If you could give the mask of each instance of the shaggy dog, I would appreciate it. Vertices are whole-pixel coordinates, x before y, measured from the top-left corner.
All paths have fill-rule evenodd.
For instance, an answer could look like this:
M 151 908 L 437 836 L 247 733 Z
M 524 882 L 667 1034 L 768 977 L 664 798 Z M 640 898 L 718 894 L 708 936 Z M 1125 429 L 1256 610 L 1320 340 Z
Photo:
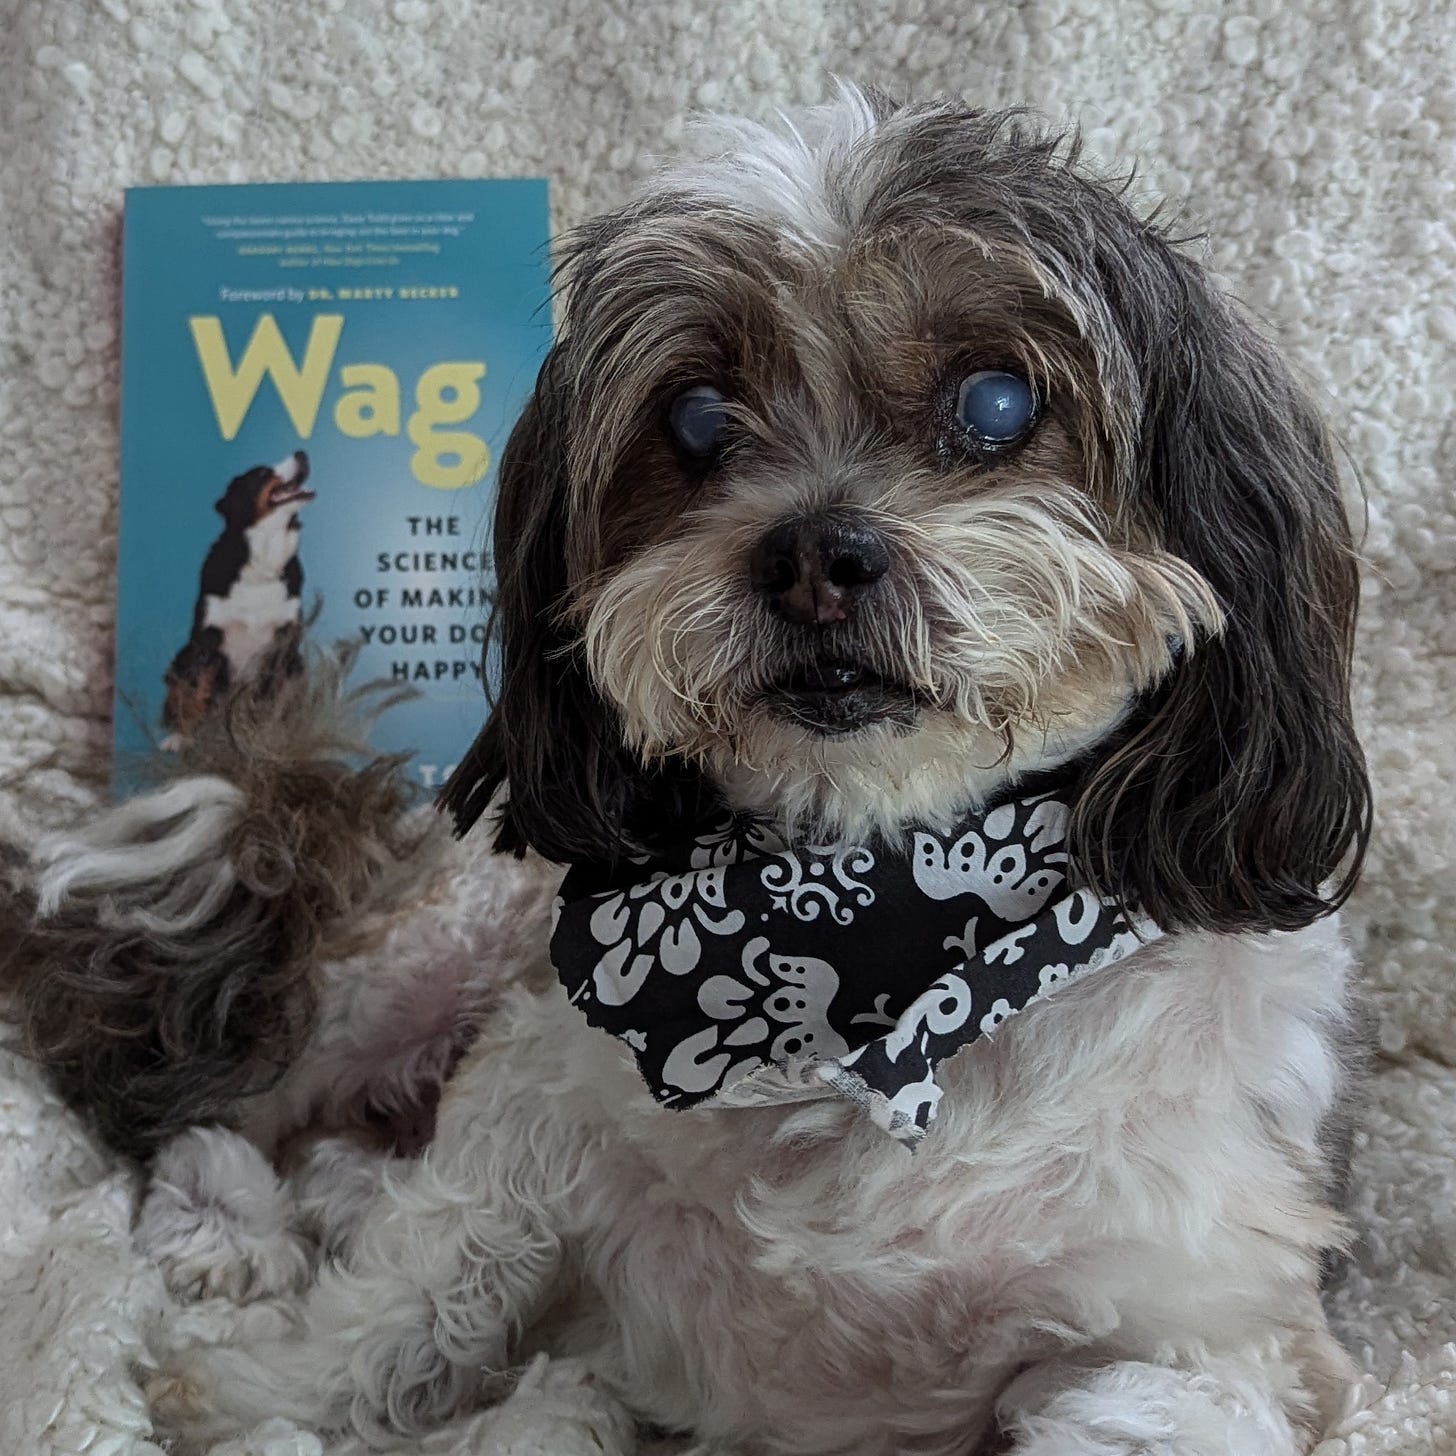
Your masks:
M 1353 1020 L 1350 953 L 1331 914 L 1351 888 L 1368 832 L 1369 792 L 1347 700 L 1357 569 L 1329 438 L 1286 366 L 1200 267 L 1053 136 L 952 101 L 903 106 L 851 91 L 792 125 L 722 124 L 702 160 L 672 167 L 566 244 L 563 328 L 502 462 L 497 523 L 499 699 L 445 797 L 463 828 L 490 809 L 497 845 L 564 863 L 631 867 L 724 805 L 790 846 L 870 845 L 887 859 L 1034 785 L 1055 782 L 1067 808 L 1065 870 L 1079 893 L 1149 929 L 1119 962 L 1071 979 L 938 1068 L 935 1113 L 913 1156 L 852 1098 L 664 1108 L 623 1044 L 590 1025 L 546 964 L 501 987 L 447 1088 L 427 1155 L 384 1179 L 362 1162 L 340 1185 L 335 1251 L 288 1328 L 255 1342 L 182 1354 L 150 1388 L 158 1422 L 195 1438 L 277 1415 L 382 1441 L 494 1398 L 535 1351 L 576 1358 L 636 1419 L 757 1454 L 1018 1452 L 1018 1456 L 1289 1456 L 1310 1450 L 1352 1373 L 1319 1304 L 1320 1265 L 1348 1236 L 1336 1204 Z M 886 992 L 917 971 L 887 957 Z

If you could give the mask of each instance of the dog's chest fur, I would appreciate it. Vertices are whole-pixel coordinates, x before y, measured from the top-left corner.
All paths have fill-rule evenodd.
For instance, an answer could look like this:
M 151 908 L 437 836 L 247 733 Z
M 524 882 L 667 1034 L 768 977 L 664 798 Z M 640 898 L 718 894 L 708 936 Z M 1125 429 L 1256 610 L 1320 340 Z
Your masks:
M 282 572 L 297 551 L 298 535 L 292 513 L 277 512 L 244 532 L 248 556 L 227 595 L 208 595 L 203 625 L 217 628 L 223 633 L 223 648 L 236 671 L 241 671 L 271 644 L 278 631 L 299 621 L 301 606 L 298 596 L 290 594 Z
M 1287 1325 L 1323 1236 L 1334 1237 L 1316 1185 L 1320 1138 L 1337 1091 L 1348 951 L 1328 921 L 1294 936 L 1175 936 L 1039 1004 L 948 1065 L 939 1120 L 913 1156 L 838 1099 L 785 1110 L 667 1112 L 653 1105 L 617 1042 L 589 1027 L 555 990 L 523 999 L 458 1077 L 443 1115 L 493 1127 L 485 1179 L 533 1167 L 574 1170 L 569 1193 L 543 1183 L 542 1200 L 567 1206 L 574 1262 L 602 1305 L 565 1336 L 654 1418 L 710 1436 L 761 1430 L 766 1452 L 868 1451 L 866 1427 L 884 1429 L 884 1452 L 964 1452 L 967 1433 L 990 1421 L 992 1400 L 1017 1370 L 1071 1343 L 1134 1344 L 1144 1322 L 1210 1340 L 1247 1322 L 1251 1302 Z

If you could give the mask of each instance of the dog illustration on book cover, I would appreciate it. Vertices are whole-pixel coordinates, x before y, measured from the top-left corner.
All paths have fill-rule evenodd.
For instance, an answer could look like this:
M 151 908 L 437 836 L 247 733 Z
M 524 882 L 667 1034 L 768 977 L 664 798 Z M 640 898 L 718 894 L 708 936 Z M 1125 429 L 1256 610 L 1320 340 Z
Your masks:
M 302 670 L 300 648 L 303 569 L 297 549 L 301 507 L 316 494 L 304 486 L 310 472 L 306 452 L 297 450 L 274 465 L 257 465 L 232 479 L 215 507 L 225 524 L 203 561 L 190 636 L 167 667 L 163 722 L 171 733 L 166 745 L 175 747 L 230 687 L 259 672 L 292 676 Z

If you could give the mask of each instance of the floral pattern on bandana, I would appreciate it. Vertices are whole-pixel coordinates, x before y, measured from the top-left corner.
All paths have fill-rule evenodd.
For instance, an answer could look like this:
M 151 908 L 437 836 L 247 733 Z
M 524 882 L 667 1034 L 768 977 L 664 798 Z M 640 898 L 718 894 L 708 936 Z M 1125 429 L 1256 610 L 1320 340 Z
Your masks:
M 1014 799 L 962 820 L 947 836 L 921 830 L 903 847 L 880 843 L 789 848 L 758 824 L 724 816 L 669 851 L 613 867 L 576 865 L 562 883 L 551 955 L 571 999 L 591 1023 L 625 1040 L 654 1096 L 665 1106 L 758 1107 L 839 1093 L 857 1102 L 890 1135 L 912 1146 L 929 1127 L 941 1096 L 937 1064 L 1077 976 L 1121 959 L 1161 932 L 1068 882 L 1067 805 L 1048 793 Z

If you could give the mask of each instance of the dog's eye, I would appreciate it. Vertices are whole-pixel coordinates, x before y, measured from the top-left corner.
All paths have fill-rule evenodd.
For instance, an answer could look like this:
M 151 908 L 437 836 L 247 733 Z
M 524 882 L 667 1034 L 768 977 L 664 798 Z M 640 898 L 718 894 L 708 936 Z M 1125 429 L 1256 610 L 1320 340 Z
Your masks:
M 712 385 L 698 385 L 685 390 L 672 401 L 668 411 L 668 424 L 675 439 L 684 453 L 696 459 L 708 459 L 721 447 L 727 421 L 727 411 L 723 394 Z
M 1014 443 L 1028 432 L 1035 420 L 1036 402 L 1031 386 L 1025 379 L 1006 371 L 987 370 L 974 373 L 963 380 L 958 389 L 956 411 L 958 421 L 977 443 L 993 450 Z

